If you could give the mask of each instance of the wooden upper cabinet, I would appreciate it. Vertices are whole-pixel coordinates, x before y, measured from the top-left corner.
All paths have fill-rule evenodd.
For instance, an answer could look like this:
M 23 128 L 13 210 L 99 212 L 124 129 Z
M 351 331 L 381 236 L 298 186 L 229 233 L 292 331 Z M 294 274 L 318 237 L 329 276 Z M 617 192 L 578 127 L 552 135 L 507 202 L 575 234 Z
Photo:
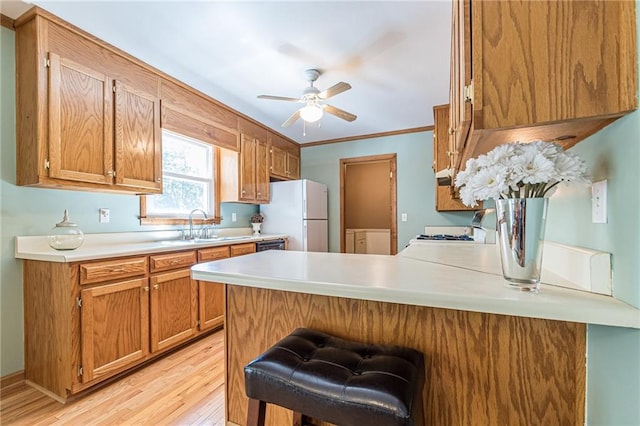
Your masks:
M 280 179 L 300 179 L 300 147 L 292 143 L 277 135 L 270 133 L 271 145 L 271 153 L 270 176 Z
M 17 173 L 17 185 L 29 185 L 46 187 L 143 193 L 160 193 L 162 188 L 159 82 L 158 76 L 129 59 L 104 47 L 95 39 L 35 7 L 35 12 L 28 13 L 16 21 Z
M 538 140 L 555 141 L 567 149 L 638 106 L 636 18 L 635 2 L 596 0 L 573 2 L 523 2 L 454 0 L 453 5 L 451 84 L 451 122 L 455 169 L 463 167 L 466 160 L 487 152 L 503 142 Z
M 296 179 L 300 179 L 300 157 L 289 153 L 287 157 L 287 161 L 289 178 L 294 180 Z
M 256 178 L 255 176 L 256 188 L 256 200 L 260 203 L 269 203 L 269 193 L 270 173 L 269 175 L 270 152 L 267 141 L 256 139 L 255 142 L 255 170 Z
M 107 185 L 112 184 L 113 156 L 112 123 L 113 110 L 112 81 L 107 75 L 75 62 L 61 57 L 54 53 L 49 53 L 49 118 L 48 122 L 49 136 L 49 154 L 48 158 L 49 176 L 53 178 Z
M 238 121 L 238 129 L 240 133 L 240 152 L 224 149 L 220 149 L 221 179 L 221 202 L 269 203 L 269 175 L 270 153 L 267 137 L 267 133 L 265 129 L 241 118 Z
M 449 136 L 448 132 L 449 126 L 449 116 L 450 110 L 449 105 L 440 105 L 434 107 L 433 156 L 434 156 L 433 165 L 434 173 L 450 167 L 450 155 Z M 482 203 L 479 207 L 472 208 L 465 206 L 460 200 L 457 191 L 452 187 L 447 185 L 441 186 L 435 181 L 435 205 L 437 211 L 454 211 L 473 210 L 482 208 Z
M 255 161 L 256 163 L 257 144 L 255 139 L 242 133 L 241 138 L 240 163 L 239 179 L 240 177 L 240 194 L 239 196 L 241 200 L 250 201 L 256 200 L 256 175 L 257 177 Z
M 154 193 L 160 193 L 162 189 L 162 151 L 160 119 L 160 101 L 158 97 L 135 89 L 116 81 L 115 86 L 116 107 L 115 112 L 115 150 L 116 154 L 115 169 L 116 184 L 140 189 L 144 188 Z

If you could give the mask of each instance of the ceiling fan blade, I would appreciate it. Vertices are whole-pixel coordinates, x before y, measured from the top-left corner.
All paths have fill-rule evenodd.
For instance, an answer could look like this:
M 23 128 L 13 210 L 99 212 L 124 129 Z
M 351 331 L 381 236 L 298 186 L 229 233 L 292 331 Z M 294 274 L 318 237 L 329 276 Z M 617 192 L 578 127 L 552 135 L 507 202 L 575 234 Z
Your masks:
M 324 110 L 328 113 L 336 116 L 344 120 L 351 122 L 355 120 L 356 120 L 357 116 L 355 115 L 330 105 L 324 104 L 326 105 L 323 105 Z
M 300 110 L 298 110 L 292 114 L 282 125 L 282 127 L 287 127 L 294 123 L 300 116 Z
M 351 85 L 344 82 L 340 82 L 320 93 L 319 92 L 318 97 L 322 99 L 327 99 L 350 89 L 351 89 Z
M 260 99 L 279 100 L 284 101 L 297 102 L 301 100 L 298 98 L 284 97 L 268 95 L 260 95 L 256 97 Z

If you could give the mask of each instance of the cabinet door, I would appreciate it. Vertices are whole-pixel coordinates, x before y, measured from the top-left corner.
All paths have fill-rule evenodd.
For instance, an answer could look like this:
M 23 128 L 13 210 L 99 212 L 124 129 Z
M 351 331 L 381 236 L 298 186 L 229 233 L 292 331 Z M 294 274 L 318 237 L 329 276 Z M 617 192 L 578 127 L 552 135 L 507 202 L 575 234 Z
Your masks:
M 113 374 L 124 367 L 135 364 L 143 360 L 149 352 L 148 330 L 149 318 L 149 291 L 147 277 L 81 290 L 81 333 L 82 383 Z
M 116 81 L 115 140 L 116 157 L 115 162 L 116 170 L 115 177 L 117 185 L 139 188 L 146 193 L 160 193 L 162 189 L 162 160 L 160 118 L 160 103 L 158 97 L 134 89 Z
M 434 106 L 434 126 L 433 141 L 434 147 L 433 151 L 434 155 L 433 168 L 435 173 L 451 166 L 450 157 L 448 130 L 449 126 L 449 105 Z M 435 181 L 435 203 L 437 211 L 451 211 L 472 210 L 476 209 L 464 205 L 460 200 L 457 190 L 451 185 L 441 186 Z M 482 203 L 480 206 L 475 208 L 482 208 Z
M 204 281 L 199 281 L 199 329 L 203 331 L 223 324 L 224 318 L 224 284 Z
M 48 121 L 49 137 L 49 176 L 53 178 L 109 185 L 112 183 L 113 166 L 113 144 L 112 117 L 113 106 L 112 81 L 108 76 L 50 52 Z
M 300 158 L 297 156 L 288 153 L 287 160 L 288 168 L 287 170 L 288 178 L 293 180 L 300 179 Z
M 449 131 L 451 158 L 452 164 L 456 172 L 460 169 L 462 154 L 467 141 L 472 124 L 472 106 L 471 99 L 468 95 L 472 93 L 471 84 L 472 74 L 471 51 L 471 0 L 454 0 L 453 5 L 451 73 L 450 86 L 450 110 Z
M 240 167 L 239 174 L 240 183 L 239 188 L 240 192 L 239 196 L 240 200 L 247 201 L 254 201 L 256 198 L 256 188 L 255 184 L 256 180 L 255 162 L 256 154 L 256 143 L 254 139 L 242 133 L 241 138 Z
M 256 201 L 259 203 L 269 203 L 269 159 L 269 150 L 266 141 L 256 139 L 255 166 L 256 190 Z
M 151 351 L 156 352 L 185 341 L 195 335 L 197 324 L 197 288 L 196 281 L 191 279 L 190 269 L 176 271 L 160 274 L 151 277 L 151 302 L 150 302 Z
M 271 151 L 271 175 L 283 178 L 287 178 L 287 152 L 277 147 L 272 146 Z

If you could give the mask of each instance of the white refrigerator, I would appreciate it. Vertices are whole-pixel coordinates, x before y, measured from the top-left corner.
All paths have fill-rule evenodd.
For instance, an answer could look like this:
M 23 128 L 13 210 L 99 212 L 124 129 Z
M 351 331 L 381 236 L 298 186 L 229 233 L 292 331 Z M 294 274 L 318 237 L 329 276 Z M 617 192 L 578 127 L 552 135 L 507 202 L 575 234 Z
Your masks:
M 265 219 L 262 225 L 261 232 L 265 234 L 286 234 L 289 238 L 288 250 L 298 251 L 328 252 L 328 221 L 327 198 L 327 185 L 305 179 L 291 181 L 271 182 L 270 187 L 270 204 L 260 204 L 260 212 L 264 214 Z

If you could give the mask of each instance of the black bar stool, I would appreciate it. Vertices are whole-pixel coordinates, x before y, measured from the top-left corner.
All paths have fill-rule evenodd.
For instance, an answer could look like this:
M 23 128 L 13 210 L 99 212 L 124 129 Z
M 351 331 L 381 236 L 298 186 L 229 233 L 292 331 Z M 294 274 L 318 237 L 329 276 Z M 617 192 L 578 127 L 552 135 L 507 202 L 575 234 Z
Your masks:
M 294 412 L 293 425 L 302 425 L 305 416 L 344 426 L 384 425 L 389 426 L 407 426 L 422 425 L 424 421 L 422 395 L 424 383 L 424 359 L 422 353 L 410 348 L 385 345 L 370 345 L 349 341 L 310 329 L 299 328 L 252 361 L 244 368 L 246 393 L 249 398 L 247 426 L 264 426 L 266 403 L 282 406 Z

